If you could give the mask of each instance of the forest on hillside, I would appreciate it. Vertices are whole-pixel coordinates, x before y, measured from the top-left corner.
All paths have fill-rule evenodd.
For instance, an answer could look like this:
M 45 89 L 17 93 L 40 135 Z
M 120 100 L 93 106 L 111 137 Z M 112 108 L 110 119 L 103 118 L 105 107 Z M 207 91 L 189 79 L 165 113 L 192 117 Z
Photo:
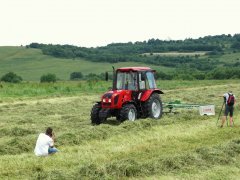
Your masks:
M 236 53 L 240 52 L 240 34 L 230 35 L 224 35 L 207 36 L 196 39 L 174 40 L 167 40 L 151 39 L 142 42 L 114 43 L 105 46 L 93 48 L 79 47 L 71 45 L 58 45 L 48 44 L 32 43 L 26 47 L 29 48 L 34 48 L 41 49 L 43 54 L 61 58 L 67 58 L 72 59 L 83 58 L 89 61 L 98 62 L 107 62 L 112 63 L 132 61 L 133 62 L 139 62 L 154 65 L 159 65 L 172 68 L 175 70 L 167 73 L 163 72 L 158 72 L 158 77 L 162 79 L 219 79 L 240 78 L 240 69 L 239 71 L 240 62 L 236 62 L 232 63 L 219 61 L 218 58 L 227 53 Z M 205 52 L 204 57 L 196 54 L 194 56 L 186 55 L 171 56 L 159 55 L 166 52 Z

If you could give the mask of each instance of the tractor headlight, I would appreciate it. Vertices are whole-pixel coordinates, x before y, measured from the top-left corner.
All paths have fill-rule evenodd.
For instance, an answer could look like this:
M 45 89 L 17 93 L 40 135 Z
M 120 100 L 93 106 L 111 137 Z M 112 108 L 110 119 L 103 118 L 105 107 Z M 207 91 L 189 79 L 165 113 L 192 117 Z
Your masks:
M 102 102 L 105 103 L 111 103 L 111 99 L 109 99 L 103 98 Z

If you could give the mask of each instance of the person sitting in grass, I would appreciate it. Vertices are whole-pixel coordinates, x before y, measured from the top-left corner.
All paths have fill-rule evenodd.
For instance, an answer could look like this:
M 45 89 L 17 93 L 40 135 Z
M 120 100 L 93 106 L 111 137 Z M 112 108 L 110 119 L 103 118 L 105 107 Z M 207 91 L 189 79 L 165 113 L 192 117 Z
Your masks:
M 58 152 L 58 149 L 54 147 L 54 142 L 55 136 L 53 132 L 53 129 L 50 127 L 47 128 L 45 133 L 40 133 L 40 135 L 38 137 L 34 151 L 35 155 L 38 156 L 46 156 L 50 154 L 54 154 L 54 153 Z

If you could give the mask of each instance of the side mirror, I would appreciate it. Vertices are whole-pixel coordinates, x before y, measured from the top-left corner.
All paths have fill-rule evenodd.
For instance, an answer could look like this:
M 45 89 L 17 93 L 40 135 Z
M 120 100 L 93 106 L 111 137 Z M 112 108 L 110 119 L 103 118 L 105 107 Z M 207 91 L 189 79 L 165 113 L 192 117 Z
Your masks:
M 108 72 L 106 72 L 105 75 L 105 80 L 108 81 Z

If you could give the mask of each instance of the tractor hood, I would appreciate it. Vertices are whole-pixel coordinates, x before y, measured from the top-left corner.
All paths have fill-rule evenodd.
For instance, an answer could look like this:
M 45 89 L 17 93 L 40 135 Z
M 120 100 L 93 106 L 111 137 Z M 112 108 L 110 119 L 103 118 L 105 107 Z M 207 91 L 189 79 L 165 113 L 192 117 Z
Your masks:
M 108 99 L 112 98 L 113 95 L 114 97 L 118 95 L 120 95 L 131 94 L 131 90 L 112 90 L 107 92 L 101 97 L 105 98 L 109 98 Z
M 123 103 L 131 100 L 131 96 L 132 92 L 129 90 L 112 90 L 107 92 L 102 96 L 101 100 L 103 109 L 104 108 L 110 107 L 115 108 L 121 108 L 122 104 Z
M 102 100 L 104 99 L 108 100 L 106 99 L 114 99 L 116 96 L 125 95 L 127 91 L 125 90 L 112 90 L 107 92 L 102 96 Z

